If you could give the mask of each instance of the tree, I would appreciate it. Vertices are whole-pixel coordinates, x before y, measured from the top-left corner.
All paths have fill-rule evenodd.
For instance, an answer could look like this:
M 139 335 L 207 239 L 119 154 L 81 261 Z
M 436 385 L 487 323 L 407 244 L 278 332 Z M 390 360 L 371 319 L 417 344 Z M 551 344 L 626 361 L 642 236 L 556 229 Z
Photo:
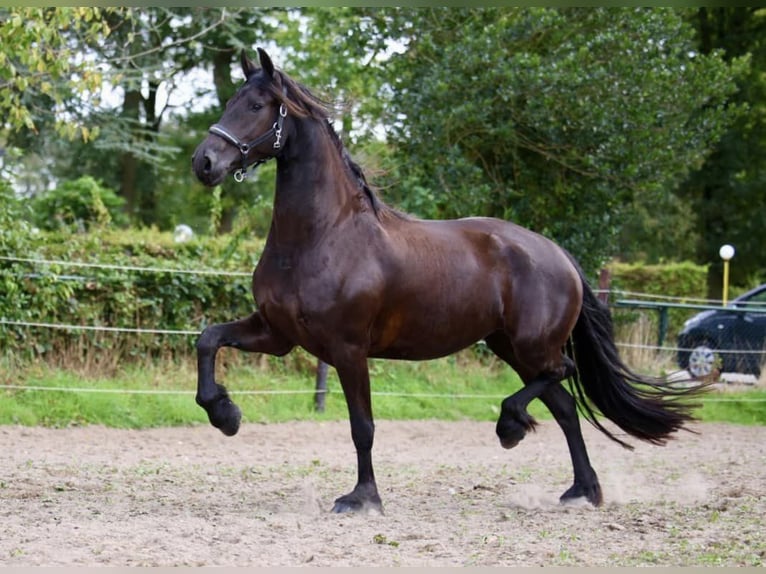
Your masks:
M 38 134 L 41 125 L 52 124 L 59 135 L 72 139 L 78 136 L 87 141 L 95 135 L 83 121 L 83 117 L 77 110 L 76 104 L 86 95 L 97 97 L 103 77 L 97 63 L 78 56 L 76 47 L 83 42 L 101 42 L 109 36 L 111 30 L 101 17 L 112 9 L 82 8 L 0 8 L 0 132 L 4 139 L 16 133 Z
M 392 17 L 409 22 L 408 28 L 419 32 L 409 37 L 406 52 L 392 58 L 389 77 L 395 94 L 388 110 L 389 135 L 397 147 L 402 195 L 392 197 L 405 208 L 425 195 L 433 205 L 427 216 L 489 215 L 511 219 L 551 237 L 573 252 L 591 272 L 613 253 L 612 243 L 626 217 L 623 211 L 637 195 L 660 197 L 670 192 L 692 169 L 698 166 L 735 117 L 738 107 L 726 105 L 735 88 L 734 80 L 746 70 L 746 61 L 724 62 L 719 53 L 701 54 L 695 48 L 692 29 L 671 9 L 432 9 L 395 12 Z
M 45 190 L 53 179 L 74 179 L 87 174 L 96 175 L 110 187 L 117 189 L 126 201 L 126 210 L 138 224 L 153 224 L 157 207 L 156 185 L 167 162 L 178 149 L 160 136 L 161 127 L 173 107 L 160 94 L 171 94 L 185 79 L 177 79 L 200 64 L 198 57 L 205 50 L 202 41 L 243 10 L 207 9 L 121 8 L 105 10 L 13 9 L 3 25 L 3 38 L 20 46 L 19 51 L 9 50 L 1 55 L 11 62 L 10 73 L 15 75 L 17 84 L 4 86 L 11 95 L 28 88 L 9 113 L 11 120 L 19 114 L 26 122 L 7 123 L 15 145 L 24 150 L 25 161 L 32 162 L 35 155 L 56 156 L 55 166 L 50 167 L 49 181 L 39 182 L 38 189 Z M 53 107 L 47 101 L 53 99 L 61 102 L 61 128 L 56 132 L 45 129 L 54 115 L 41 112 L 38 117 L 33 112 Z M 102 101 L 99 96 L 106 85 L 122 101 L 117 105 Z M 60 136 L 63 129 L 82 133 L 82 139 L 64 142 Z M 30 67 L 42 69 L 49 66 L 42 78 L 36 78 Z M 33 60 L 24 52 L 39 50 L 45 55 Z M 86 20 L 92 25 L 85 34 L 79 27 Z M 17 60 L 25 65 L 26 74 L 21 74 Z
M 220 209 L 219 231 L 230 231 L 238 213 L 257 219 L 259 229 L 273 189 L 269 167 L 264 167 L 243 186 L 227 181 L 214 195 L 194 182 L 189 169 L 189 158 L 195 146 L 220 115 L 227 100 L 233 95 L 240 81 L 239 52 L 263 44 L 273 51 L 277 61 L 315 89 L 330 86 L 328 91 L 348 105 L 339 108 L 344 139 L 368 137 L 376 108 L 374 74 L 361 72 L 375 54 L 374 39 L 370 33 L 351 33 L 363 29 L 368 16 L 359 9 L 280 9 L 156 8 L 95 11 L 89 17 L 109 34 L 97 36 L 69 35 L 68 44 L 72 57 L 91 63 L 113 95 L 108 101 L 83 101 L 73 92 L 69 106 L 97 139 L 65 141 L 51 130 L 42 129 L 30 136 L 21 132 L 17 137 L 27 168 L 22 176 L 30 196 L 48 189 L 58 181 L 92 175 L 119 192 L 134 223 L 167 227 L 182 219 L 201 222 L 216 202 Z M 19 13 L 37 34 L 54 21 L 45 12 Z M 180 91 L 187 95 L 178 113 L 162 95 Z M 324 33 L 330 24 L 342 32 L 338 36 Z M 199 82 L 200 71 L 211 73 L 210 82 Z M 63 75 L 51 85 L 62 90 Z M 208 102 L 202 112 L 195 100 Z M 71 13 L 58 15 L 63 18 L 75 15 Z
M 110 13 L 109 24 L 112 30 L 111 41 L 87 47 L 109 66 L 110 72 L 123 98 L 116 118 L 111 113 L 104 125 L 105 136 L 99 147 L 108 160 L 118 160 L 114 172 L 116 179 L 115 186 L 126 201 L 126 209 L 138 224 L 154 224 L 158 202 L 156 192 L 160 171 L 178 149 L 169 142 L 163 144 L 160 138 L 161 126 L 171 108 L 170 95 L 185 79 L 177 79 L 200 63 L 196 58 L 203 50 L 199 41 L 214 33 L 217 28 L 223 27 L 229 15 L 225 9 L 171 9 L 157 7 L 141 9 L 130 9 L 118 14 Z M 163 101 L 160 97 L 161 91 L 168 95 Z
M 722 286 L 722 262 L 718 255 L 719 247 L 727 242 L 735 246 L 736 253 L 731 265 L 732 282 L 744 285 L 763 282 L 766 278 L 766 258 L 763 247 L 763 231 L 766 227 L 766 73 L 766 10 L 753 7 L 698 8 L 692 12 L 689 19 L 697 29 L 699 50 L 705 54 L 723 51 L 725 61 L 736 61 L 741 58 L 749 58 L 752 64 L 748 73 L 737 77 L 738 92 L 731 98 L 734 105 L 747 106 L 748 112 L 738 117 L 718 143 L 714 151 L 701 168 L 693 172 L 678 194 L 687 201 L 700 233 L 695 255 L 698 262 L 709 263 L 709 297 L 720 298 Z
M 0 176 L 19 175 L 19 167 L 25 150 L 42 150 L 50 136 L 70 142 L 91 142 L 99 131 L 88 116 L 84 102 L 98 103 L 103 74 L 99 64 L 91 59 L 83 57 L 78 48 L 83 42 L 102 42 L 110 35 L 110 29 L 103 21 L 103 15 L 120 9 L 109 8 L 15 8 L 0 8 L 0 134 Z M 44 180 L 50 177 L 48 162 L 39 161 L 34 174 Z
M 160 183 L 165 197 L 169 197 L 171 189 L 186 191 L 165 202 L 160 211 L 172 205 L 174 217 L 186 209 L 185 219 L 201 221 L 203 215 L 202 206 L 210 206 L 211 201 L 220 201 L 219 232 L 232 231 L 237 217 L 242 217 L 258 233 L 265 234 L 269 225 L 274 173 L 271 165 L 263 165 L 242 185 L 229 180 L 222 184 L 216 195 L 196 183 L 188 169 L 188 160 L 197 144 L 206 134 L 208 127 L 220 117 L 226 102 L 234 93 L 242 80 L 239 64 L 239 52 L 244 48 L 254 57 L 255 46 L 262 46 L 268 49 L 279 66 L 316 92 L 337 104 L 340 132 L 346 141 L 364 142 L 370 139 L 371 127 L 379 116 L 382 102 L 376 98 L 379 78 L 375 73 L 374 61 L 381 39 L 373 34 L 375 28 L 369 25 L 370 16 L 364 10 L 348 8 L 309 8 L 303 9 L 266 9 L 242 11 L 227 16 L 222 24 L 201 38 L 201 51 L 193 55 L 197 65 L 206 69 L 211 75 L 208 85 L 213 87 L 217 102 L 207 110 L 176 119 L 168 126 L 180 151 L 175 158 L 177 169 Z M 207 10 L 195 15 L 195 21 L 218 17 L 214 11 Z M 170 220 L 165 214 L 156 213 L 164 225 Z M 337 32 L 329 36 L 326 32 L 330 26 Z M 187 209 L 195 205 L 195 214 Z

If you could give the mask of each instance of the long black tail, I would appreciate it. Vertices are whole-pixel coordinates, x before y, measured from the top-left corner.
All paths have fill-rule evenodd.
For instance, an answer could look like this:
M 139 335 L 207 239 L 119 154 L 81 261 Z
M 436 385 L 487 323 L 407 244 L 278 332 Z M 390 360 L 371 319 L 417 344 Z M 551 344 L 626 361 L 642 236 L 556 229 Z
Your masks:
M 664 444 L 671 434 L 693 421 L 692 411 L 698 406 L 683 400 L 702 391 L 705 385 L 698 385 L 681 388 L 669 386 L 664 379 L 645 376 L 632 372 L 621 360 L 614 339 L 611 315 L 607 306 L 596 297 L 580 271 L 583 284 L 583 306 L 572 334 L 573 347 L 568 344 L 568 353 L 575 360 L 577 373 L 572 377 L 572 388 L 583 416 L 613 440 L 628 448 L 634 448 L 616 437 L 598 422 L 593 406 L 623 430 L 636 438 L 656 444 Z

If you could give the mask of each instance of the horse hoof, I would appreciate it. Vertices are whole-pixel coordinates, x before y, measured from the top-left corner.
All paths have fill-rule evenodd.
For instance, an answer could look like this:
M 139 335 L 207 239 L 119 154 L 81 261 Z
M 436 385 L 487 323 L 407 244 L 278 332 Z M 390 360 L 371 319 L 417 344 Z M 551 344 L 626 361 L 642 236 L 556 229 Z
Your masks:
M 228 404 L 225 408 L 225 414 L 217 419 L 218 424 L 214 423 L 212 424 L 220 430 L 225 436 L 234 436 L 239 430 L 241 419 L 241 409 L 227 398 Z
M 565 504 L 572 502 L 577 499 L 585 498 L 589 502 L 595 507 L 601 506 L 603 502 L 603 496 L 600 485 L 597 481 L 589 485 L 580 484 L 576 482 L 560 497 L 560 503 Z
M 241 411 L 238 406 L 231 401 L 225 388 L 221 385 L 217 384 L 218 392 L 217 396 L 211 401 L 204 403 L 198 402 L 207 412 L 210 422 L 215 428 L 217 428 L 227 436 L 233 436 L 238 432 L 241 419 Z
M 339 497 L 340 498 L 336 499 L 331 512 L 336 514 L 353 512 L 356 513 L 362 512 L 369 513 L 383 514 L 381 499 L 376 495 L 369 498 L 363 498 L 353 493 Z
M 330 512 L 338 514 L 353 512 L 358 512 L 361 508 L 361 503 L 357 501 L 348 501 L 339 499 L 335 501 L 332 511 Z
M 526 432 L 523 426 L 513 419 L 501 418 L 498 422 L 496 428 L 496 433 L 500 441 L 502 447 L 506 449 L 510 449 L 516 446 L 524 437 Z

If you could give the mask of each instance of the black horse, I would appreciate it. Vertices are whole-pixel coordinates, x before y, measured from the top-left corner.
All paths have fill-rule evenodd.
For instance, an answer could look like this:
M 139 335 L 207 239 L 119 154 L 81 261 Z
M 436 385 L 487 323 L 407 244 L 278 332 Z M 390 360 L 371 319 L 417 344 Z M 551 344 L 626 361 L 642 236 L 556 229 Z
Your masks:
M 267 242 L 253 275 L 252 290 L 259 311 L 241 320 L 208 326 L 198 339 L 198 402 L 206 411 L 212 424 L 228 436 L 237 433 L 242 415 L 221 384 L 214 381 L 216 351 L 223 346 L 282 356 L 298 345 L 336 369 L 346 398 L 358 464 L 358 481 L 352 492 L 336 499 L 333 511 L 344 512 L 370 506 L 381 509 L 371 456 L 374 435 L 368 357 L 425 360 L 449 355 L 481 340 L 520 375 L 525 387 L 503 401 L 496 431 L 503 448 L 513 448 L 536 423 L 526 410 L 530 401 L 538 397 L 552 413 L 567 438 L 575 479 L 561 500 L 585 497 L 596 506 L 602 503 L 602 490 L 588 457 L 578 419 L 578 410 L 612 439 L 631 448 L 596 421 L 597 411 L 634 437 L 659 444 L 691 420 L 691 405 L 677 399 L 698 389 L 671 389 L 663 381 L 634 374 L 623 364 L 615 347 L 609 310 L 594 295 L 573 257 L 547 238 L 509 222 L 491 218 L 427 221 L 396 211 L 380 201 L 328 122 L 328 106 L 274 65 L 265 51 L 259 49 L 260 69 L 242 52 L 241 62 L 246 81 L 227 104 L 225 111 L 191 159 L 196 176 L 207 186 L 216 186 L 231 172 L 241 182 L 250 166 L 276 157 L 277 169 L 273 216 Z M 560 382 L 571 378 L 574 397 Z

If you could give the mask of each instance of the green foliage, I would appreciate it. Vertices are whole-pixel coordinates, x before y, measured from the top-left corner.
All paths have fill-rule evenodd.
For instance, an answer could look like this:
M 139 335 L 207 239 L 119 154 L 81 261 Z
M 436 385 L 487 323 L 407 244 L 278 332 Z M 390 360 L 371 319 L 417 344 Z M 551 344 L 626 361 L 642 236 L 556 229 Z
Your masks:
M 90 128 L 68 116 L 52 117 L 56 111 L 62 111 L 70 102 L 83 95 L 89 94 L 97 97 L 101 90 L 102 75 L 96 62 L 88 58 L 78 58 L 77 53 L 83 43 L 100 41 L 109 35 L 110 29 L 103 17 L 116 9 L 108 8 L 78 7 L 35 8 L 30 7 L 0 8 L 0 135 L 22 130 L 37 131 L 39 124 L 54 120 L 57 134 L 73 139 L 78 136 L 87 141 L 96 135 Z
M 700 229 L 697 214 L 689 202 L 675 194 L 669 194 L 656 197 L 635 196 L 629 208 L 624 210 L 624 224 L 615 242 L 615 255 L 625 261 L 644 261 L 648 263 L 658 264 L 668 261 L 696 261 L 697 248 L 704 229 Z
M 60 391 L 7 390 L 0 401 L 0 424 L 41 425 L 59 427 L 74 424 L 101 424 L 114 427 L 137 428 L 191 424 L 208 424 L 207 415 L 194 402 L 196 371 L 193 361 L 123 363 L 110 375 L 87 375 L 37 364 L 14 369 L 9 382 L 24 385 L 64 389 Z M 502 399 L 520 388 L 521 384 L 514 372 L 498 362 L 482 364 L 463 354 L 429 362 L 370 361 L 374 410 L 377 419 L 496 420 Z M 241 360 L 226 361 L 224 353 L 219 364 L 218 380 L 227 385 L 233 399 L 242 409 L 244 422 L 277 422 L 293 420 L 347 420 L 348 412 L 336 370 L 328 370 L 326 413 L 319 414 L 314 411 L 314 365 L 307 371 L 284 368 L 285 357 L 272 365 L 254 366 L 240 353 Z M 530 405 L 532 415 L 544 419 L 551 417 L 540 403 Z M 65 389 L 108 390 L 113 392 L 74 392 Z M 120 393 L 126 389 L 144 391 L 140 394 Z M 269 393 L 275 389 L 285 394 Z M 448 395 L 471 395 L 456 398 Z
M 0 177 L 0 255 L 5 255 L 5 252 L 28 253 L 28 238 L 31 232 L 31 226 L 26 222 L 29 215 L 28 207 L 17 198 L 9 184 Z
M 393 141 L 397 146 L 401 181 L 418 180 L 421 188 L 432 189 L 442 216 L 491 215 L 513 220 L 562 242 L 591 272 L 613 253 L 614 238 L 627 218 L 623 211 L 639 193 L 648 201 L 671 191 L 691 168 L 698 167 L 741 109 L 727 104 L 737 79 L 747 70 L 747 58 L 725 62 L 719 53 L 701 54 L 695 48 L 692 28 L 672 9 L 561 9 L 539 8 L 439 9 L 400 11 L 396 17 L 412 23 L 406 52 L 393 58 L 388 68 L 394 95 L 387 115 Z M 400 204 L 409 209 L 409 198 L 421 195 L 403 188 Z
M 196 270 L 252 272 L 262 246 L 257 240 L 241 240 L 237 250 L 229 249 L 229 239 L 198 239 L 176 245 L 170 235 L 152 230 L 114 232 L 107 229 L 94 234 L 81 234 L 65 231 L 31 234 L 25 237 L 26 251 L 18 252 L 9 244 L 3 244 L 0 254 L 9 257 L 33 257 L 54 261 L 105 264 L 115 268 L 77 268 L 62 263 L 44 264 L 0 260 L 0 282 L 4 287 L 4 297 L 0 298 L 0 318 L 14 321 L 200 332 L 207 324 L 245 316 L 254 310 L 249 277 L 192 273 Z M 46 357 L 53 362 L 62 361 L 74 364 L 103 364 L 107 369 L 123 360 L 183 355 L 193 349 L 194 337 L 183 335 L 144 334 L 115 336 L 111 333 L 43 328 L 14 325 L 0 325 L 0 344 L 6 353 L 21 358 Z M 141 267 L 190 271 L 185 273 L 130 270 L 122 267 Z
M 637 294 L 656 295 L 663 297 L 674 297 L 673 303 L 700 303 L 700 299 L 706 299 L 708 267 L 704 265 L 698 265 L 688 261 L 679 263 L 653 264 L 612 262 L 608 267 L 611 273 L 611 289 Z M 612 313 L 617 326 L 633 323 L 644 313 L 655 332 L 658 320 L 656 311 L 636 310 L 620 308 L 613 308 Z M 684 322 L 694 312 L 687 309 L 668 309 L 668 336 L 665 344 L 671 344 Z M 635 295 L 626 295 L 620 298 L 635 299 Z
M 684 298 L 695 299 L 702 299 L 706 297 L 707 266 L 687 262 L 656 264 L 613 262 L 608 265 L 611 275 L 611 289 L 645 294 L 676 297 L 680 298 L 682 303 Z
M 755 390 L 739 392 L 730 392 L 723 393 L 723 397 L 711 394 L 701 400 L 702 407 L 695 412 L 700 420 L 708 422 L 726 422 L 747 425 L 766 425 L 766 409 L 763 408 L 766 401 L 766 390 Z
M 138 428 L 208 424 L 207 415 L 194 402 L 194 383 L 196 376 L 193 362 L 170 362 L 159 364 L 122 364 L 112 375 L 87 376 L 38 364 L 9 368 L 0 362 L 0 369 L 12 375 L 6 383 L 64 389 L 60 391 L 0 389 L 0 425 L 14 424 L 59 427 L 94 424 L 120 428 Z M 460 360 L 459 356 L 420 363 L 389 361 L 371 361 L 373 404 L 376 420 L 467 420 L 496 421 L 502 399 L 520 388 L 520 382 L 514 373 L 502 364 Z M 226 384 L 234 400 L 242 409 L 244 422 L 278 422 L 296 420 L 347 420 L 348 413 L 336 372 L 330 368 L 325 414 L 315 413 L 313 406 L 313 373 L 240 365 L 226 366 L 224 360 L 219 379 Z M 703 421 L 766 425 L 766 411 L 762 407 L 766 391 L 733 392 L 729 390 L 723 396 L 712 392 L 701 400 L 703 407 L 695 412 Z M 550 421 L 551 415 L 538 400 L 530 403 L 530 414 L 539 419 Z M 255 393 L 274 390 L 291 391 L 295 394 Z M 65 389 L 91 389 L 111 392 L 69 391 Z M 127 389 L 140 392 L 133 394 L 122 392 Z
M 766 225 L 766 99 L 766 9 L 752 6 L 701 7 L 691 12 L 689 19 L 698 31 L 698 44 L 702 52 L 721 51 L 727 60 L 748 59 L 752 62 L 748 72 L 737 78 L 737 92 L 731 97 L 733 105 L 747 106 L 748 112 L 738 117 L 701 168 L 694 171 L 678 192 L 689 205 L 689 213 L 694 215 L 699 236 L 695 246 L 695 260 L 700 262 L 711 261 L 710 296 L 720 298 L 723 268 L 717 252 L 724 243 L 735 245 L 736 255 L 731 266 L 731 278 L 734 283 L 743 284 L 757 275 L 756 283 L 766 281 L 766 257 L 763 247 L 763 230 Z
M 122 210 L 125 200 L 90 176 L 84 176 L 76 180 L 64 182 L 54 189 L 41 194 L 32 199 L 33 222 L 41 229 L 51 231 L 63 228 L 72 228 L 88 230 L 94 227 L 103 228 L 113 223 L 117 225 L 124 225 L 128 222 Z
M 209 221 L 212 194 L 193 180 L 188 158 L 239 83 L 238 50 L 264 44 L 281 67 L 337 106 L 336 125 L 353 155 L 358 158 L 387 201 L 421 216 L 494 215 L 516 221 L 562 242 L 592 273 L 607 256 L 658 261 L 687 259 L 712 262 L 722 241 L 734 244 L 739 254 L 731 276 L 739 284 L 758 276 L 764 266 L 757 231 L 764 223 L 764 131 L 766 10 L 749 7 L 683 9 L 583 8 L 216 8 L 0 8 L 0 130 L 6 149 L 0 168 L 21 176 L 31 195 L 53 182 L 91 174 L 125 198 L 132 219 L 167 230 L 182 222 L 201 230 Z M 262 232 L 268 225 L 273 179 L 263 167 L 260 176 L 242 185 L 221 185 L 219 233 L 231 230 L 242 217 Z M 100 101 L 102 83 L 120 87 L 117 105 Z M 388 128 L 388 141 L 368 152 L 382 128 Z M 695 174 L 678 195 L 673 190 L 690 169 Z M 723 139 L 711 157 L 706 154 L 723 134 Z M 67 127 L 58 133 L 52 128 L 57 120 Z M 209 71 L 209 81 L 197 79 L 202 70 Z

